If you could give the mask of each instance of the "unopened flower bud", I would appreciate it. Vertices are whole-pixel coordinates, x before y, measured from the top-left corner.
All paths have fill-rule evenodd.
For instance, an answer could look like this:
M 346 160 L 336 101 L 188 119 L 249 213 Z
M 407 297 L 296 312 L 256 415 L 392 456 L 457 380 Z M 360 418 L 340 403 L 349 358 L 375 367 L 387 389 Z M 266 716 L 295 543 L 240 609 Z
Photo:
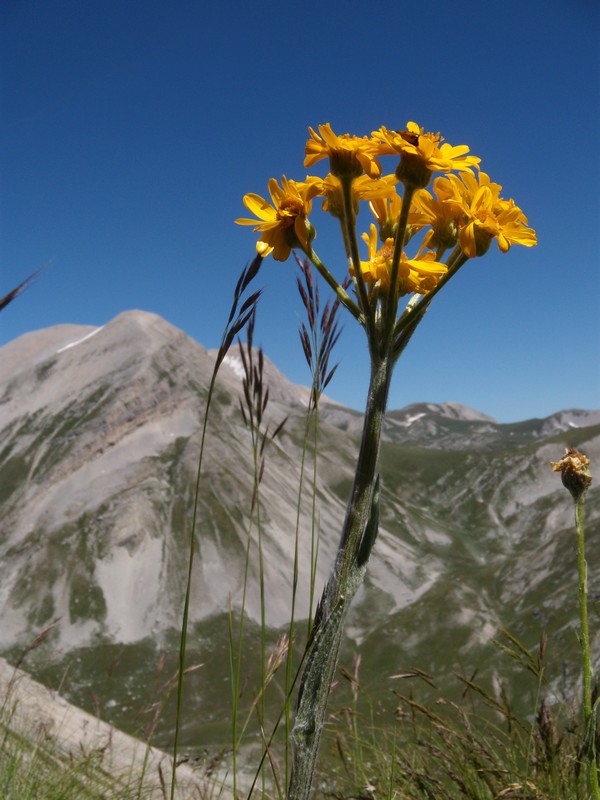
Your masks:
M 409 153 L 403 153 L 399 164 L 395 172 L 396 178 L 406 186 L 414 188 L 415 190 L 426 188 L 432 179 L 433 173 L 427 166 L 423 158 L 420 156 Z
M 330 170 L 333 175 L 340 179 L 353 179 L 359 177 L 363 172 L 363 168 L 360 162 L 357 158 L 355 152 L 340 149 L 334 150 L 329 154 Z

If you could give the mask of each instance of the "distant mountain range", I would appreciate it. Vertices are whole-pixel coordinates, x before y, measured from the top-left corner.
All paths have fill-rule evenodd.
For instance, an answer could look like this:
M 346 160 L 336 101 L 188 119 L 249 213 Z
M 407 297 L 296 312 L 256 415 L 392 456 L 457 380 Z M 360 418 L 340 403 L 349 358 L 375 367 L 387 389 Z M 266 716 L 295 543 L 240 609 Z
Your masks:
M 68 663 L 70 699 L 87 706 L 100 695 L 105 715 L 130 728 L 132 708 L 151 694 L 147 672 L 162 652 L 175 653 L 183 602 L 191 512 L 200 442 L 200 431 L 215 355 L 154 314 L 131 310 L 102 327 L 63 325 L 27 334 L 0 349 L 0 652 L 12 658 L 45 626 L 59 619 L 44 653 L 32 654 L 32 669 L 48 680 L 58 680 Z M 459 404 L 421 403 L 388 413 L 381 456 L 382 488 L 380 534 L 349 623 L 346 653 L 362 652 L 365 685 L 381 695 L 391 693 L 388 677 L 416 665 L 441 681 L 454 670 L 479 668 L 492 674 L 500 669 L 491 638 L 504 626 L 533 646 L 544 628 L 557 664 L 556 685 L 575 667 L 577 603 L 572 501 L 548 462 L 559 459 L 568 444 L 584 451 L 596 466 L 600 463 L 600 410 L 564 410 L 546 418 L 505 425 Z M 206 665 L 197 690 L 207 717 L 190 738 L 219 739 L 223 708 L 216 685 L 226 690 L 227 617 L 240 609 L 254 465 L 249 433 L 239 409 L 241 363 L 234 347 L 220 370 L 205 453 L 191 612 L 192 652 Z M 292 384 L 265 359 L 269 396 L 267 414 L 272 430 L 287 416 L 281 435 L 269 444 L 260 496 L 267 621 L 273 640 L 289 618 L 299 479 L 309 389 Z M 360 414 L 324 398 L 320 410 L 316 517 L 320 536 L 316 599 L 333 562 L 353 472 L 362 419 Z M 306 475 L 300 515 L 300 568 L 297 616 L 308 617 L 312 498 Z M 588 494 L 586 512 L 590 593 L 600 599 L 600 493 L 597 480 Z M 246 600 L 249 631 L 261 621 L 257 559 L 253 558 Z M 257 532 L 251 527 L 252 555 L 256 556 Z

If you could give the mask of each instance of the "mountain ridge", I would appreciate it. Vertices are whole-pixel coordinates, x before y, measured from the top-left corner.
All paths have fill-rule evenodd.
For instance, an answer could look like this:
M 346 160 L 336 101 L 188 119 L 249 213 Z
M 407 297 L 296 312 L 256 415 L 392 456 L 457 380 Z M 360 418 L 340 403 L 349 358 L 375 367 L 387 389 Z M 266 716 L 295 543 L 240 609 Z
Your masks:
M 60 617 L 51 644 L 64 660 L 76 654 L 74 691 L 86 692 L 104 653 L 119 647 L 146 654 L 172 640 L 180 622 L 201 426 L 215 355 L 153 313 L 125 312 L 103 326 L 61 326 L 25 335 L 0 349 L 0 649 L 6 655 L 26 645 L 39 629 Z M 360 648 L 373 676 L 385 665 L 392 672 L 413 662 L 433 672 L 456 659 L 484 658 L 485 646 L 498 628 L 514 625 L 529 641 L 545 619 L 560 643 L 568 640 L 574 617 L 562 568 L 573 560 L 567 533 L 572 526 L 572 503 L 548 463 L 559 458 L 567 444 L 583 448 L 594 464 L 600 462 L 600 410 L 564 410 L 544 419 L 502 424 L 457 403 L 416 403 L 387 414 L 381 453 L 382 491 L 380 531 L 364 584 L 356 598 L 349 622 L 347 646 Z M 233 347 L 218 376 L 206 445 L 190 622 L 198 641 L 211 642 L 203 661 L 223 652 L 227 614 L 240 612 L 246 547 L 255 559 L 259 536 L 250 524 L 253 464 L 250 436 L 239 411 L 241 383 L 237 351 Z M 294 386 L 265 358 L 265 376 L 269 386 L 268 419 L 271 431 L 287 416 L 281 435 L 268 445 L 261 494 L 261 529 L 267 597 L 266 622 L 273 633 L 289 619 L 298 491 L 309 388 Z M 334 559 L 358 449 L 363 415 L 325 398 L 320 405 L 317 510 L 320 551 L 313 606 Z M 298 619 L 309 617 L 312 500 L 308 483 L 300 501 Z M 256 561 L 251 562 L 245 605 L 249 623 L 260 624 L 261 608 Z M 590 541 L 600 530 L 600 494 L 594 484 L 588 495 L 587 514 Z M 594 550 L 589 557 L 591 591 L 600 593 L 594 570 L 600 566 Z M 215 682 L 223 681 L 222 671 L 214 661 Z
M 0 375 L 14 374 L 32 364 L 37 364 L 80 344 L 106 327 L 122 321 L 135 321 L 144 329 L 153 323 L 158 326 L 162 323 L 200 347 L 211 358 L 216 358 L 217 350 L 205 348 L 182 331 L 152 312 L 134 310 L 122 312 L 105 325 L 97 326 L 65 323 L 24 333 L 0 347 Z M 404 415 L 408 417 L 424 408 L 441 416 L 468 421 L 492 422 L 497 425 L 509 426 L 521 424 L 530 420 L 500 423 L 485 413 L 455 401 L 445 401 L 438 403 L 424 401 L 411 403 L 399 409 L 389 409 L 388 414 Z M 600 409 L 560 409 L 545 417 L 535 418 L 531 420 L 551 420 L 562 415 L 581 415 L 592 414 L 600 423 Z M 278 376 L 291 386 L 300 388 L 302 397 L 310 391 L 309 387 L 292 383 L 266 356 L 267 372 Z M 231 351 L 226 357 L 224 363 L 240 377 L 241 358 Z M 361 412 L 346 406 L 325 396 L 325 402 L 344 409 L 350 413 L 361 415 Z

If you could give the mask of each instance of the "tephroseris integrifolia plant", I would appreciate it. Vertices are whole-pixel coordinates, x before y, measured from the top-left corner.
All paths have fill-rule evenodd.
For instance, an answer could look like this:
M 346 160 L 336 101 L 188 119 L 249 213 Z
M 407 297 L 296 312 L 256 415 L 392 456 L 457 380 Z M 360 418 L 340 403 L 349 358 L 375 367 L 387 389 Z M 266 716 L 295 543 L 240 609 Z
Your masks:
M 513 244 L 536 245 L 536 237 L 520 207 L 500 196 L 501 187 L 479 169 L 480 159 L 470 154 L 467 145 L 452 146 L 410 121 L 403 131 L 381 127 L 369 136 L 336 135 L 329 124 L 309 129 L 304 164 L 308 168 L 325 158 L 330 168 L 325 177 L 308 176 L 300 182 L 285 178 L 268 181 L 271 202 L 256 194 L 246 194 L 244 204 L 255 217 L 238 219 L 239 224 L 250 225 L 260 234 L 256 251 L 284 263 L 293 250 L 308 260 L 333 292 L 336 300 L 364 330 L 370 358 L 369 386 L 359 453 L 336 558 L 315 616 L 299 688 L 295 725 L 292 734 L 294 753 L 288 792 L 289 800 L 305 800 L 309 795 L 347 612 L 354 595 L 362 581 L 378 532 L 380 481 L 377 469 L 383 423 L 395 364 L 423 319 L 433 298 L 469 259 L 485 255 L 494 239 L 503 253 Z M 342 274 L 330 269 L 318 256 L 314 246 L 316 231 L 311 215 L 314 199 L 322 197 L 323 209 L 339 221 L 344 253 Z M 368 203 L 374 219 L 362 235 L 367 257 L 361 258 L 357 225 L 361 205 Z M 391 158 L 394 172 L 383 174 L 382 159 Z M 349 273 L 351 284 L 344 282 Z

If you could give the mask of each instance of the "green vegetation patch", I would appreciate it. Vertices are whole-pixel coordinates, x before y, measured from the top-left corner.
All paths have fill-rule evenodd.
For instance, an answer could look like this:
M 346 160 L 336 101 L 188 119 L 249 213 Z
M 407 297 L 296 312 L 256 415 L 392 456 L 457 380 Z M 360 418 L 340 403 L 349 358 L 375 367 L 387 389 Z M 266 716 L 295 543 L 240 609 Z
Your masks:
M 4 503 L 16 492 L 24 486 L 28 476 L 29 470 L 29 462 L 24 454 L 18 453 L 4 461 L 0 465 L 0 503 Z
M 57 358 L 52 358 L 42 363 L 36 367 L 35 372 L 35 377 L 38 382 L 45 380 L 49 375 L 57 362 Z
M 70 583 L 69 604 L 69 614 L 71 623 L 89 620 L 103 620 L 106 615 L 106 604 L 103 592 L 100 587 L 91 582 L 89 575 L 77 573 L 71 579 Z

